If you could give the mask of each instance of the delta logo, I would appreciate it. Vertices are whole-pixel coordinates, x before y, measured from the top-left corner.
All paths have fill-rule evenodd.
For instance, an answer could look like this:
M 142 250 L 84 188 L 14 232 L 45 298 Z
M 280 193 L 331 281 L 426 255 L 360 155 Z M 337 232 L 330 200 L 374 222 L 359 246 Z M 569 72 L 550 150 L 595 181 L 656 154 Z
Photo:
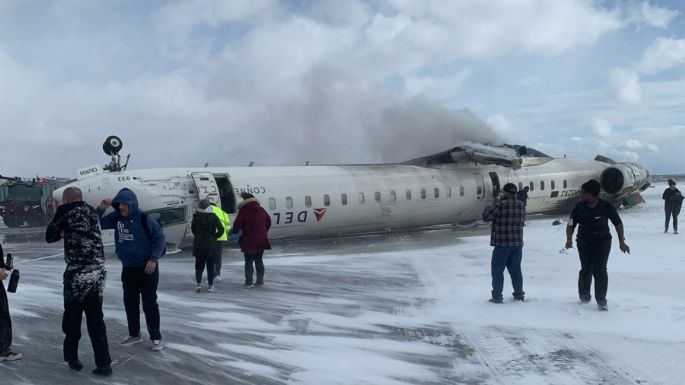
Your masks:
M 326 213 L 327 209 L 325 208 L 317 208 L 313 210 L 313 211 L 317 221 L 319 223 Z

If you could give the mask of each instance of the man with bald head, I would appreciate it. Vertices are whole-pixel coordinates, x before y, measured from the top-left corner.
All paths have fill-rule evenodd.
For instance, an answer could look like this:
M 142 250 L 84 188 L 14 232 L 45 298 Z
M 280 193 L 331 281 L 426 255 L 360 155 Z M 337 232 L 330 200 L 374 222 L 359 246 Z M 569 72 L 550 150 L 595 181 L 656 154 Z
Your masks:
M 96 375 L 108 376 L 112 373 L 108 342 L 102 309 L 103 297 L 106 275 L 99 217 L 95 209 L 83 201 L 81 190 L 75 187 L 69 187 L 63 193 L 62 201 L 46 231 L 46 241 L 50 243 L 64 239 L 64 257 L 67 265 L 63 276 L 64 292 L 64 310 L 62 328 L 65 335 L 63 349 L 64 359 L 72 370 L 79 371 L 84 367 L 78 357 L 78 346 L 81 335 L 82 314 L 85 313 L 88 331 L 94 351 L 96 368 L 91 372 Z

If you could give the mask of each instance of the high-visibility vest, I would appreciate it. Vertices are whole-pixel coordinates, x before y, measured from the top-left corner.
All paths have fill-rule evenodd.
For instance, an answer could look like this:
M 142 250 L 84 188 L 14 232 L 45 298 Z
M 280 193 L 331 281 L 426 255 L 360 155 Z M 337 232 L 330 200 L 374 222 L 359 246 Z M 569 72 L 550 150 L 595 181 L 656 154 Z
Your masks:
M 212 205 L 212 209 L 214 213 L 219 219 L 221 223 L 224 228 L 224 232 L 222 236 L 217 240 L 226 242 L 228 239 L 228 235 L 230 228 L 230 219 L 229 215 L 220 208 L 216 206 Z

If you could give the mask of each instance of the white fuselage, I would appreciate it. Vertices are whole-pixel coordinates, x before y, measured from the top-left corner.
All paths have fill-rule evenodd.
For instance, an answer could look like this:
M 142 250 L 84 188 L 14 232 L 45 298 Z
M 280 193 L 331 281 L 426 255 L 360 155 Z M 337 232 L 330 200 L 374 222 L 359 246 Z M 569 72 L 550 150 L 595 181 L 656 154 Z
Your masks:
M 240 191 L 252 192 L 271 216 L 272 227 L 269 233 L 270 238 L 294 238 L 321 237 L 409 228 L 441 224 L 467 224 L 480 220 L 485 203 L 492 201 L 493 186 L 509 183 L 530 187 L 527 213 L 543 213 L 567 208 L 576 198 L 581 184 L 592 178 L 597 179 L 608 164 L 599 161 L 565 159 L 535 159 L 517 170 L 494 165 L 484 166 L 469 164 L 445 164 L 426 166 L 396 165 L 306 166 L 150 169 L 115 172 L 97 172 L 68 185 L 80 187 L 88 204 L 96 206 L 104 198 L 113 197 L 123 187 L 131 188 L 138 195 L 140 209 L 158 217 L 163 226 L 167 240 L 172 246 L 182 246 L 192 239 L 190 221 L 200 199 L 213 196 L 234 219 Z M 61 199 L 61 189 L 55 192 L 55 199 Z

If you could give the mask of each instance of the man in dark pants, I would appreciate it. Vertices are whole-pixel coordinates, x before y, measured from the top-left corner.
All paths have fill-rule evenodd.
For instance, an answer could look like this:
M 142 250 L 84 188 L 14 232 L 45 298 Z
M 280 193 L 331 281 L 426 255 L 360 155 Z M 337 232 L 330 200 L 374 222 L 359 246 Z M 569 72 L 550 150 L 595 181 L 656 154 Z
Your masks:
M 662 198 L 665 202 L 665 228 L 664 233 L 668 233 L 669 224 L 671 216 L 673 217 L 673 224 L 674 234 L 678 234 L 678 215 L 681 209 L 683 198 L 682 194 L 676 187 L 676 182 L 672 179 L 668 179 L 669 188 L 665 189 Z
M 140 332 L 140 302 L 141 298 L 153 351 L 160 351 L 164 349 L 161 340 L 159 308 L 157 302 L 157 290 L 159 278 L 158 261 L 165 249 L 165 239 L 160 225 L 154 220 L 146 215 L 139 209 L 136 195 L 129 188 L 122 188 L 113 199 L 103 199 L 97 210 L 101 216 L 110 205 L 114 208 L 114 212 L 102 217 L 100 222 L 103 229 L 115 229 L 115 247 L 116 253 L 123 265 L 121 274 L 124 302 L 128 323 L 129 335 L 120 342 L 120 346 L 129 346 L 143 341 Z
M 608 224 L 609 219 L 614 226 L 618 237 L 620 250 L 625 253 L 630 253 L 630 248 L 625 242 L 622 222 L 615 207 L 610 203 L 599 198 L 601 186 L 597 180 L 591 180 L 581 185 L 580 200 L 571 212 L 570 220 L 566 232 L 566 241 L 565 248 L 573 248 L 572 237 L 576 226 L 579 226 L 578 234 L 576 239 L 581 265 L 578 282 L 578 290 L 581 303 L 589 303 L 591 299 L 590 289 L 593 276 L 595 281 L 595 298 L 599 309 L 604 311 L 608 310 L 606 295 L 608 288 L 608 281 L 607 264 L 610 251 L 612 238 Z
M 72 370 L 80 371 L 83 367 L 78 357 L 78 346 L 81 335 L 82 316 L 85 312 L 87 327 L 95 357 L 96 368 L 92 372 L 97 375 L 108 376 L 112 374 L 106 329 L 102 309 L 106 272 L 104 264 L 104 253 L 98 216 L 95 210 L 82 200 L 82 192 L 78 188 L 70 187 L 65 190 L 62 197 L 63 203 L 57 210 L 46 231 L 46 241 L 50 243 L 64 239 L 64 255 L 67 266 L 63 275 L 64 293 L 64 309 L 62 327 L 65 337 L 63 347 L 64 359 Z
M 14 361 L 23 358 L 21 353 L 14 352 L 10 349 L 12 342 L 12 327 L 8 300 L 4 285 L 2 282 L 0 282 L 0 362 L 7 361 Z M 3 281 L 9 276 L 8 271 L 0 267 L 0 281 Z M 4 255 L 1 244 L 0 247 L 0 259 L 4 259 Z
M 510 275 L 512 282 L 514 299 L 518 301 L 524 301 L 523 280 L 521 268 L 523 240 L 523 228 L 525 221 L 525 208 L 522 202 L 516 199 L 517 187 L 511 183 L 506 183 L 502 190 L 504 194 L 501 200 L 486 206 L 482 215 L 482 219 L 487 222 L 492 222 L 491 243 L 494 247 L 491 262 L 492 289 L 490 303 L 503 303 L 502 295 L 504 279 L 503 273 L 506 267 Z

